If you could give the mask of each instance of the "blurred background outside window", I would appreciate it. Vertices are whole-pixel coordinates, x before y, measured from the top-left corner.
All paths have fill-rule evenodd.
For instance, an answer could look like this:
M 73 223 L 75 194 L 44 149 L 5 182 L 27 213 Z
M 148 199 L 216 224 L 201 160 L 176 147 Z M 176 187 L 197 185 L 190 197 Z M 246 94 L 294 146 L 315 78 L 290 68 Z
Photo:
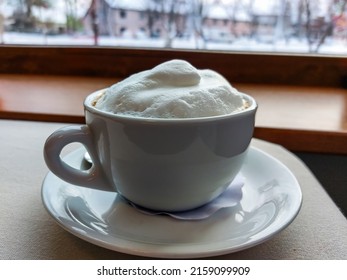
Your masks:
M 50 45 L 76 45 L 132 47 L 167 48 L 236 51 L 279 52 L 335 54 L 342 55 L 347 54 L 347 0 L 182 0 L 59 0 L 0 0 L 0 44 Z

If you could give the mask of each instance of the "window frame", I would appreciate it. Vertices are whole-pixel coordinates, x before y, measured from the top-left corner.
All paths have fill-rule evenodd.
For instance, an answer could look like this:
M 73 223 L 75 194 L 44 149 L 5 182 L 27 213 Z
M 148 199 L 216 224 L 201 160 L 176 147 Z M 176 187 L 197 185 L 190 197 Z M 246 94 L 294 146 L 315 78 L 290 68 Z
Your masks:
M 209 51 L 201 50 L 159 49 L 75 46 L 53 46 L 1 45 L 0 50 L 0 73 L 63 75 L 112 77 L 123 78 L 140 71 L 151 68 L 158 64 L 171 59 L 185 59 L 200 69 L 209 68 L 218 71 L 233 83 L 241 83 L 278 84 L 308 86 L 322 86 L 347 88 L 347 57 L 327 55 L 293 54 L 284 53 L 238 52 Z
M 282 94 L 288 99 L 294 89 L 293 99 L 294 104 L 298 104 L 301 91 L 313 94 L 317 91 L 318 103 L 320 95 L 339 94 L 342 100 L 347 100 L 347 58 L 339 56 L 274 54 L 264 53 L 244 53 L 190 50 L 156 49 L 140 49 L 100 47 L 50 46 L 0 46 L 0 74 L 15 74 L 16 79 L 35 77 L 46 86 L 47 75 L 52 75 L 52 79 L 56 81 L 67 77 L 67 80 L 79 80 L 78 75 L 82 80 L 92 76 L 94 81 L 106 79 L 119 80 L 139 71 L 151 68 L 162 62 L 172 59 L 185 59 L 198 68 L 208 68 L 216 70 L 226 77 L 233 84 L 243 84 L 249 88 L 253 88 L 254 94 L 260 89 L 260 96 L 265 97 L 265 104 L 258 104 L 269 111 L 271 119 L 274 115 L 269 104 L 273 104 L 272 99 L 278 100 L 277 95 Z M 341 111 L 341 123 L 336 124 L 339 128 L 331 130 L 322 129 L 314 130 L 309 126 L 302 128 L 294 127 L 285 122 L 283 127 L 272 127 L 270 118 L 255 128 L 254 137 L 282 145 L 289 150 L 311 152 L 347 154 L 347 134 L 345 129 L 346 113 Z M 83 114 L 77 116 L 34 113 L 23 111 L 7 111 L 6 106 L 0 109 L 0 118 L 10 119 L 69 122 L 84 122 Z M 302 117 L 312 121 L 312 116 L 307 116 L 305 109 L 299 105 L 297 109 Z M 72 94 L 71 86 L 66 88 L 61 84 L 63 94 L 59 93 L 60 98 L 66 94 Z M 289 104 L 282 104 L 284 113 L 296 109 L 290 107 L 293 102 Z M 320 115 L 314 115 L 314 123 L 319 122 Z M 307 104 L 306 100 L 302 100 L 302 104 Z

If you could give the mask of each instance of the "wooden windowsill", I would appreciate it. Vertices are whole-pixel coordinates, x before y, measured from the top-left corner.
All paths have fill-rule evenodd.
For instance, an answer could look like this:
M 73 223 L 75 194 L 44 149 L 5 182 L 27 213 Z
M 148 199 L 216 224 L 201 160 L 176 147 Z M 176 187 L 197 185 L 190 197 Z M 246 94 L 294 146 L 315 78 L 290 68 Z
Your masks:
M 317 152 L 347 154 L 347 103 L 347 90 L 333 87 L 293 86 L 278 85 L 248 84 L 239 83 L 233 85 L 238 89 L 251 95 L 256 99 L 259 105 L 256 121 L 255 137 L 280 144 L 293 151 Z M 116 78 L 46 75 L 8 74 L 0 74 L 0 118 L 41 121 L 84 123 L 83 110 L 83 101 L 88 94 L 96 90 L 107 87 L 118 81 Z

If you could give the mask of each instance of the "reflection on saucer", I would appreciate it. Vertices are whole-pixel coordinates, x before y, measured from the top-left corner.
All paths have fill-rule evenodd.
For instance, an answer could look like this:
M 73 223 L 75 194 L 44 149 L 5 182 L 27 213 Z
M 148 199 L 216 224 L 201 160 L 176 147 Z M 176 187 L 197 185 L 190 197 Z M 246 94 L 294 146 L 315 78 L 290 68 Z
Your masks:
M 191 210 L 176 212 L 172 212 L 156 211 L 141 207 L 129 201 L 129 204 L 136 208 L 141 212 L 145 214 L 152 215 L 167 215 L 173 218 L 181 220 L 200 220 L 208 218 L 221 209 L 233 207 L 239 203 L 242 198 L 242 189 L 245 180 L 243 176 L 239 173 L 233 181 L 223 193 L 212 201 L 200 207 Z

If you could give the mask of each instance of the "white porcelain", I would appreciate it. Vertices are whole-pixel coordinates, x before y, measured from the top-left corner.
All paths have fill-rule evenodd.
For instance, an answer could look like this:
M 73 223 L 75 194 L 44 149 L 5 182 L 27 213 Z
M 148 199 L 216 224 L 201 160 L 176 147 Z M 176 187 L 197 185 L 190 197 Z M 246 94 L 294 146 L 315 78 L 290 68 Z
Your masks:
M 128 204 L 116 193 L 78 187 L 65 182 L 49 172 L 44 180 L 42 187 L 42 197 L 45 207 L 52 217 L 65 229 L 75 235 L 91 243 L 113 250 L 129 254 L 159 258 L 197 258 L 231 253 L 254 246 L 267 240 L 285 228 L 294 220 L 300 209 L 302 201 L 302 195 L 300 187 L 295 177 L 287 167 L 273 157 L 258 149 L 251 147 L 241 170 L 242 175 L 246 178 L 243 188 L 243 197 L 237 206 L 221 210 L 206 220 L 196 221 L 182 221 L 166 216 L 152 216 L 144 214 L 135 209 Z M 88 163 L 83 160 L 85 149 L 79 149 L 65 157 L 66 161 L 76 167 L 80 167 Z
M 103 91 L 90 94 L 84 102 L 86 125 L 77 125 L 61 128 L 48 137 L 44 147 L 44 157 L 47 165 L 52 172 L 62 179 L 72 184 L 102 190 L 118 192 L 135 204 L 158 211 L 179 211 L 196 208 L 210 201 L 220 195 L 230 184 L 240 169 L 253 134 L 257 103 L 251 96 L 241 94 L 249 106 L 243 110 L 224 115 L 198 118 L 182 118 L 178 119 L 162 118 L 145 118 L 121 115 L 100 111 L 93 106 L 94 101 Z M 85 146 L 92 159 L 93 165 L 89 170 L 83 172 L 71 168 L 61 160 L 60 153 L 65 146 L 74 142 L 80 142 Z

